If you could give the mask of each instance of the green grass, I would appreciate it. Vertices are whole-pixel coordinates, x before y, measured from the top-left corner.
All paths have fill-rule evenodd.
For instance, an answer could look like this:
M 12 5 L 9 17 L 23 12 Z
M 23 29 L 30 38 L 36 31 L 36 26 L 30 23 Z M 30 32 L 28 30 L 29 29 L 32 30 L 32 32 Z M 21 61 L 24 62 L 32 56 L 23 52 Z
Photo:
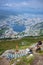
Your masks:
M 33 62 L 34 58 L 34 56 L 31 57 L 27 59 L 28 56 L 24 56 L 21 58 L 20 59 L 19 63 L 18 61 L 16 65 L 29 65 Z
M 5 50 L 12 49 L 16 49 L 16 45 L 18 45 L 19 49 L 24 49 L 28 47 L 32 44 L 38 42 L 39 40 L 43 41 L 43 37 L 25 37 L 19 40 L 7 40 L 3 39 L 5 40 L 0 40 L 0 56 Z M 22 45 L 22 42 L 24 42 L 24 45 Z
M 43 51 L 41 50 L 38 52 L 42 55 L 43 55 Z

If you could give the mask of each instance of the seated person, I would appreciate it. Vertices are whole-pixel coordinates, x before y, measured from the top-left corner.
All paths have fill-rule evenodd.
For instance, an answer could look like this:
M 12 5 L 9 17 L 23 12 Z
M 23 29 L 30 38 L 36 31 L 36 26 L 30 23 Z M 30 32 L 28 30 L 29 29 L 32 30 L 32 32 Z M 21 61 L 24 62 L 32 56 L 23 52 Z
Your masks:
M 36 50 L 37 51 L 41 50 L 41 48 L 42 42 L 40 41 L 37 42 L 39 43 L 35 46 L 37 47 Z
M 36 52 L 41 50 L 40 46 L 38 44 L 36 51 Z
M 37 45 L 42 45 L 42 42 L 40 41 L 39 40 Z

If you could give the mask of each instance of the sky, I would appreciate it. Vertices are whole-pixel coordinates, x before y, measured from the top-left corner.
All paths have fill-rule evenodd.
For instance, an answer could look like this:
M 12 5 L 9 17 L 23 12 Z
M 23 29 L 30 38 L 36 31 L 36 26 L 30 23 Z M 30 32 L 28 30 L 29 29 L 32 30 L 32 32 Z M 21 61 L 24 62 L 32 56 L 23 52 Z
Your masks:
M 43 0 L 0 0 L 0 9 L 11 10 L 9 9 L 13 10 L 21 12 L 19 11 L 23 12 L 27 12 L 32 13 L 42 14 L 43 16 Z

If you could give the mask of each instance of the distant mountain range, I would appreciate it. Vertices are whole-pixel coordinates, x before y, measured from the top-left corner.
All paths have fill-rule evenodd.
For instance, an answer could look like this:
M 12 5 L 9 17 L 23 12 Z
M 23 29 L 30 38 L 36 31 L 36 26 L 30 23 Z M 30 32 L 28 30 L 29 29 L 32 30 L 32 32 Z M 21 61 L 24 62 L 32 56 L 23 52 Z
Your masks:
M 38 23 L 31 27 L 31 31 L 34 33 L 32 34 L 38 36 L 43 35 L 43 22 L 39 22 L 41 23 Z
M 29 17 L 28 14 L 21 14 L 23 15 L 18 14 L 20 15 L 11 15 L 7 16 L 6 14 L 6 16 L 0 15 L 0 38 L 20 38 L 26 36 L 38 36 L 43 35 L 43 18 L 37 17 Z

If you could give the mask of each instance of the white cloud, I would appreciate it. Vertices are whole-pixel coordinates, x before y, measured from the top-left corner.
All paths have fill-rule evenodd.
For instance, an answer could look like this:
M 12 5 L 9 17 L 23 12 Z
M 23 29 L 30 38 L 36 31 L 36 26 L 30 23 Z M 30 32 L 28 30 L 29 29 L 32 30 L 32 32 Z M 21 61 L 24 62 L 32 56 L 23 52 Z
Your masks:
M 15 3 L 17 2 L 11 3 L 7 3 L 3 4 L 3 6 L 7 7 L 5 6 L 9 7 L 18 8 L 23 8 L 21 7 L 26 8 L 26 7 L 30 8 L 41 9 L 43 9 L 43 3 L 38 2 L 40 1 L 34 0 L 36 1 L 26 1 Z
M 7 3 L 3 6 L 12 7 L 12 4 L 9 4 Z

